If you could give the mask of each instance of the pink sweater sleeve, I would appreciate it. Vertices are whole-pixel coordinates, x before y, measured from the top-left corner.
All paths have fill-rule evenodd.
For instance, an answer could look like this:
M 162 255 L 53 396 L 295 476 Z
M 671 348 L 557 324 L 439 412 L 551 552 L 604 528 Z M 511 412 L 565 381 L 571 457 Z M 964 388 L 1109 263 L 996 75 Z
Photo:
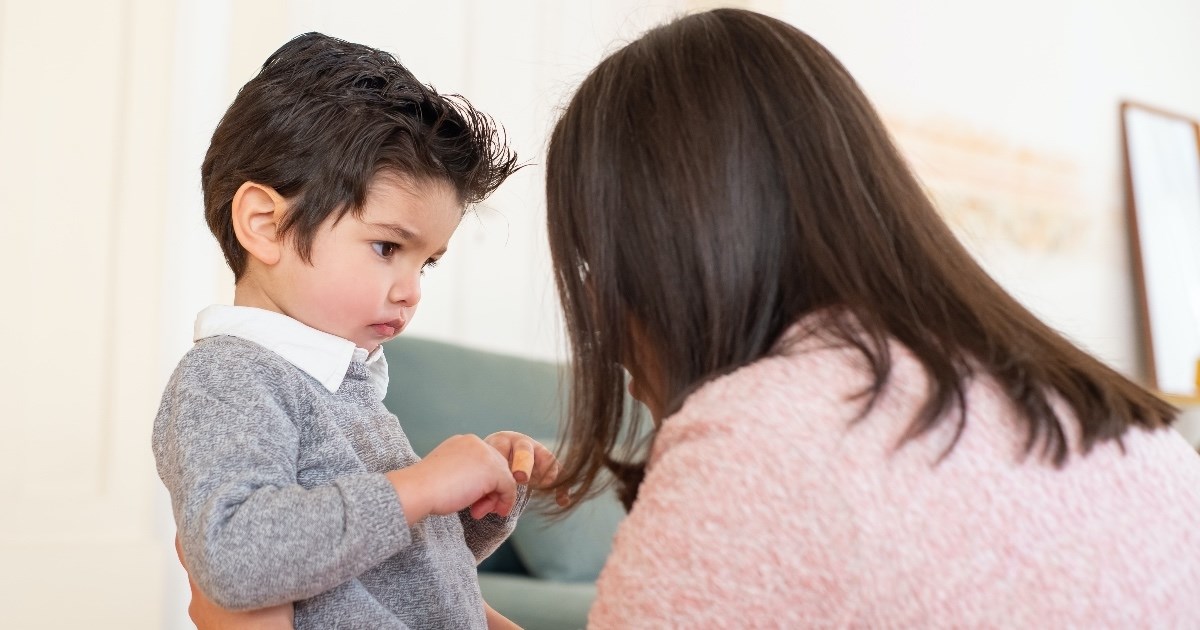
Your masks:
M 836 612 L 823 605 L 834 587 L 816 515 L 840 512 L 829 496 L 806 492 L 817 472 L 800 461 L 794 443 L 762 434 L 732 434 L 740 423 L 732 419 L 700 419 L 684 416 L 672 418 L 657 440 L 654 459 L 635 506 L 616 534 L 611 555 L 598 581 L 598 596 L 589 619 L 589 628 L 742 627 L 779 627 L 835 623 Z M 784 535 L 776 529 L 782 524 L 792 531 Z M 780 548 L 779 541 L 787 541 L 788 548 Z

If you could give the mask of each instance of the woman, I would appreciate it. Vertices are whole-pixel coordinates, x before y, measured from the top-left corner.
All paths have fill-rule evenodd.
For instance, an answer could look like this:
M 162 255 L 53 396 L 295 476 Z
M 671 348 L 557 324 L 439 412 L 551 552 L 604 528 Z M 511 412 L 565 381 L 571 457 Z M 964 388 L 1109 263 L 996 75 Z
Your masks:
M 549 146 L 547 194 L 549 238 L 572 348 L 574 375 L 562 485 L 593 493 L 606 466 L 620 478 L 629 514 L 617 534 L 589 621 L 594 628 L 835 625 L 907 627 L 1200 625 L 1200 599 L 1189 593 L 1200 578 L 1200 458 L 1168 428 L 1174 409 L 1064 340 L 1005 293 L 960 246 L 898 154 L 872 107 L 845 69 L 817 42 L 783 22 L 742 10 L 716 10 L 657 28 L 602 62 L 582 84 L 555 129 Z M 630 390 L 654 416 L 648 457 L 627 446 L 639 429 L 621 425 L 623 373 L 631 375 Z
M 1200 623 L 1200 599 L 1189 593 L 1200 577 L 1200 458 L 1167 427 L 1176 410 L 1080 350 L 1032 316 L 981 269 L 952 235 L 898 154 L 872 107 L 845 69 L 817 42 L 785 23 L 747 11 L 719 10 L 683 18 L 649 32 L 603 61 L 583 83 L 556 127 L 548 150 L 548 235 L 572 348 L 573 380 L 560 485 L 584 497 L 601 491 L 611 469 L 629 509 L 600 580 L 589 626 L 594 628 L 867 626 L 872 627 L 1193 626 Z M 629 391 L 652 412 L 649 430 L 621 421 L 627 373 Z

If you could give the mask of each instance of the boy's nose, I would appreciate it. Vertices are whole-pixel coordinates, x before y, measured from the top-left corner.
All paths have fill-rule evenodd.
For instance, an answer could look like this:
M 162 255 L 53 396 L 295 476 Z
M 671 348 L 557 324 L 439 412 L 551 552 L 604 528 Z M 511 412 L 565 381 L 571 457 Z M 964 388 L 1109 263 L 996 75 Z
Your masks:
M 388 297 L 394 303 L 402 304 L 411 307 L 416 306 L 421 297 L 421 276 L 418 270 L 418 273 L 406 274 L 395 279 Z

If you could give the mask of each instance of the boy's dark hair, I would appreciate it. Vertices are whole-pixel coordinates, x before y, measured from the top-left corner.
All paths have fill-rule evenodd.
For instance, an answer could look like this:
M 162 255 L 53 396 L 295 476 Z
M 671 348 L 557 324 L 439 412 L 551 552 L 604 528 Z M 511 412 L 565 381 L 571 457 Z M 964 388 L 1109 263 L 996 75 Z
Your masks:
M 214 131 L 201 171 L 206 219 L 237 279 L 246 269 L 246 254 L 232 228 L 231 203 L 238 188 L 248 181 L 270 186 L 293 204 L 279 228 L 280 235 L 292 235 L 299 255 L 309 261 L 313 236 L 328 216 L 361 211 L 372 177 L 386 169 L 413 180 L 445 181 L 452 185 L 464 206 L 482 201 L 518 167 L 515 155 L 492 120 L 460 96 L 440 94 L 420 82 L 389 53 L 314 32 L 291 39 L 268 58 L 257 75 L 242 88 Z
M 547 157 L 547 221 L 551 252 L 571 346 L 572 376 L 563 468 L 555 484 L 593 495 L 605 484 L 597 475 L 607 466 L 622 483 L 626 505 L 633 501 L 644 470 L 644 455 L 627 456 L 630 440 L 640 437 L 637 418 L 623 426 L 624 363 L 642 385 L 650 385 L 662 419 L 676 412 L 690 393 L 709 380 L 780 351 L 780 337 L 802 317 L 825 314 L 814 332 L 861 353 L 872 382 L 864 393 L 865 413 L 885 390 L 893 366 L 892 339 L 907 347 L 928 372 L 928 396 L 903 438 L 913 439 L 947 422 L 961 434 L 967 421 L 966 382 L 979 375 L 994 379 L 1022 417 L 1027 449 L 1058 465 L 1067 461 L 1075 433 L 1083 449 L 1120 437 L 1131 427 L 1164 428 L 1176 413 L 1171 406 L 1079 349 L 1024 308 L 977 264 L 948 228 L 897 150 L 867 98 L 843 66 L 819 43 L 785 22 L 747 11 L 723 9 L 686 17 L 651 31 L 604 60 L 583 82 L 552 133 Z

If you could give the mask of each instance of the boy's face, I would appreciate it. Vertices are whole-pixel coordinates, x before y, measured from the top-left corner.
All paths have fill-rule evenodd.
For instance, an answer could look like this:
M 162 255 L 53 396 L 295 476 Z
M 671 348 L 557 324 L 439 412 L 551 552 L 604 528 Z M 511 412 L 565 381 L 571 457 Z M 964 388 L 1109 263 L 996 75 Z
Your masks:
M 288 246 L 271 274 L 271 298 L 280 311 L 314 328 L 348 340 L 369 351 L 401 332 L 411 320 L 421 296 L 421 276 L 425 267 L 436 262 L 445 252 L 447 243 L 462 218 L 462 208 L 452 187 L 446 182 L 410 182 L 389 174 L 381 174 L 371 183 L 360 218 L 348 213 L 335 223 L 331 216 L 314 237 L 310 265 L 300 258 L 294 247 Z

